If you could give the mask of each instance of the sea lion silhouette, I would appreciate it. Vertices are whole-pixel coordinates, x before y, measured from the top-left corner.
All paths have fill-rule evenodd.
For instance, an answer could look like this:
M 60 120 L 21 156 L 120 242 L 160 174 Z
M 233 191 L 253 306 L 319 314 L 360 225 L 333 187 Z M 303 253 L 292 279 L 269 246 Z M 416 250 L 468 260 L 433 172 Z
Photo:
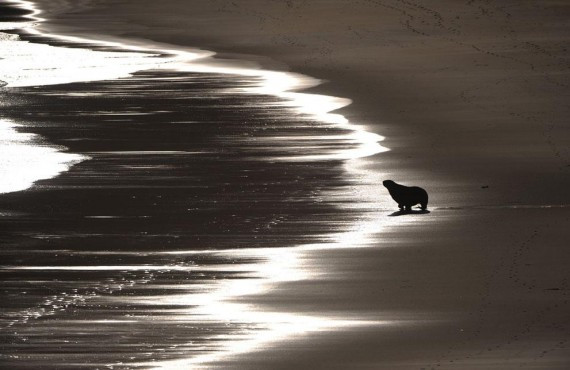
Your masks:
M 388 190 L 393 199 L 398 203 L 398 207 L 402 210 L 411 211 L 411 207 L 419 203 L 422 209 L 422 210 L 426 210 L 428 202 L 428 194 L 423 188 L 415 186 L 411 187 L 401 185 L 391 180 L 386 180 L 382 183 Z

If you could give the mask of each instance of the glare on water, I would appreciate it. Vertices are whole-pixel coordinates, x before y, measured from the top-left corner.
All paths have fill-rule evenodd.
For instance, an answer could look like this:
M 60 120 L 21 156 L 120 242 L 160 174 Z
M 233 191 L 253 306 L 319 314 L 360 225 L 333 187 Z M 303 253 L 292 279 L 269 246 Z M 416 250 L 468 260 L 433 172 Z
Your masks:
M 159 263 L 129 264 L 83 265 L 3 266 L 3 271 L 105 271 L 158 273 L 171 271 L 191 274 L 202 271 L 240 272 L 240 278 L 201 281 L 199 288 L 192 286 L 192 292 L 165 295 L 85 297 L 55 297 L 54 301 L 95 300 L 102 305 L 123 303 L 154 306 L 180 307 L 161 319 L 191 324 L 198 322 L 225 322 L 243 324 L 245 329 L 232 334 L 212 334 L 212 348 L 174 360 L 143 362 L 138 365 L 160 368 L 186 368 L 206 364 L 234 355 L 260 349 L 282 340 L 317 331 L 332 331 L 351 326 L 387 325 L 392 323 L 366 317 L 344 317 L 339 314 L 322 314 L 309 315 L 286 312 L 268 312 L 248 303 L 246 296 L 263 294 L 286 282 L 315 279 L 321 273 L 308 256 L 314 251 L 341 248 L 363 248 L 371 246 L 371 238 L 397 220 L 386 220 L 382 211 L 370 211 L 377 198 L 378 174 L 366 169 L 364 158 L 388 150 L 379 144 L 384 138 L 348 121 L 343 115 L 333 112 L 350 104 L 350 99 L 299 92 L 320 83 L 317 79 L 298 74 L 243 67 L 227 63 L 213 62 L 213 53 L 198 50 L 194 52 L 130 45 L 126 43 L 83 39 L 75 37 L 46 34 L 32 24 L 41 23 L 40 12 L 29 1 L 16 1 L 21 6 L 31 10 L 33 21 L 25 28 L 30 32 L 66 41 L 93 45 L 106 51 L 51 46 L 22 41 L 14 36 L 2 36 L 0 52 L 0 78 L 9 88 L 114 79 L 126 77 L 140 70 L 156 69 L 196 73 L 211 73 L 243 77 L 256 83 L 233 89 L 231 93 L 270 95 L 280 98 L 281 106 L 299 115 L 299 121 L 310 120 L 321 122 L 323 128 L 339 128 L 345 130 L 345 135 L 320 135 L 256 138 L 269 147 L 276 141 L 287 141 L 293 149 L 297 143 L 320 142 L 335 143 L 309 154 L 279 155 L 262 159 L 270 161 L 345 161 L 346 171 L 361 185 L 350 188 L 343 194 L 322 192 L 314 195 L 315 202 L 328 198 L 349 199 L 352 207 L 361 207 L 364 212 L 360 219 L 331 231 L 317 243 L 297 245 L 286 248 L 261 248 L 200 251 L 172 251 L 159 249 L 144 252 L 144 256 L 208 255 L 254 262 L 245 264 L 233 263 L 203 266 L 199 264 L 163 264 Z M 42 142 L 40 137 L 17 132 L 17 123 L 1 120 L 0 129 L 0 176 L 11 180 L 1 184 L 0 193 L 24 190 L 37 181 L 55 176 L 88 157 L 66 152 L 66 148 L 52 147 Z M 122 154 L 137 155 L 158 154 L 152 151 L 140 152 L 128 151 Z M 180 290 L 181 284 L 165 285 L 165 289 Z M 14 24 L 0 24 L 0 29 L 17 28 Z M 33 311 L 28 317 L 42 316 L 43 311 Z M 89 256 L 89 251 L 73 253 Z M 172 155 L 179 152 L 171 151 L 160 155 Z M 101 321 L 109 324 L 118 318 Z M 102 219 L 116 216 L 92 216 Z M 136 322 L 140 318 L 124 320 Z M 112 250 L 107 255 L 116 255 Z

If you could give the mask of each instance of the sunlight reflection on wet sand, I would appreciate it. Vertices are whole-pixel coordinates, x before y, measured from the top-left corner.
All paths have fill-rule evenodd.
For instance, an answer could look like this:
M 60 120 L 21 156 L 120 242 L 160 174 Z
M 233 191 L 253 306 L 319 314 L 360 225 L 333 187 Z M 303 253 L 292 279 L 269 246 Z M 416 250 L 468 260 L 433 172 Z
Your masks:
M 388 223 L 399 224 L 407 220 L 386 220 L 386 212 L 377 212 L 355 224 L 351 230 L 331 235 L 328 242 L 303 245 L 297 247 L 272 249 L 250 249 L 217 251 L 212 253 L 230 255 L 257 259 L 256 263 L 247 266 L 251 279 L 225 281 L 203 294 L 175 295 L 167 297 L 145 297 L 143 301 L 152 304 L 156 299 L 160 299 L 167 305 L 197 306 L 186 310 L 189 319 L 198 317 L 202 320 L 224 320 L 244 323 L 259 329 L 252 331 L 244 331 L 241 335 L 229 337 L 223 336 L 212 338 L 221 345 L 214 352 L 202 354 L 186 359 L 160 362 L 148 362 L 139 364 L 159 369 L 208 368 L 217 361 L 248 352 L 268 348 L 281 341 L 293 340 L 307 334 L 324 331 L 332 332 L 349 328 L 391 325 L 402 324 L 392 320 L 379 320 L 377 315 L 368 317 L 357 314 L 347 317 L 347 312 L 333 313 L 319 312 L 317 316 L 285 312 L 269 312 L 247 303 L 247 296 L 260 295 L 270 291 L 281 283 L 305 280 L 314 281 L 319 278 L 319 273 L 336 275 L 329 271 L 311 256 L 311 252 L 323 250 L 373 247 L 374 235 L 380 233 L 384 227 L 389 227 Z M 194 253 L 194 251 L 182 251 L 176 253 Z
M 120 78 L 144 69 L 158 69 L 200 73 L 213 73 L 254 78 L 258 83 L 230 90 L 249 94 L 272 95 L 282 99 L 282 106 L 291 108 L 301 116 L 321 122 L 323 127 L 339 127 L 350 131 L 344 136 L 301 136 L 287 139 L 293 148 L 295 140 L 313 141 L 330 140 L 343 144 L 331 149 L 322 148 L 318 154 L 268 157 L 263 160 L 302 161 L 329 161 L 344 160 L 350 178 L 356 182 L 354 187 L 347 187 L 345 194 L 325 192 L 315 195 L 315 201 L 335 199 L 344 199 L 346 207 L 359 208 L 364 212 L 359 220 L 323 236 L 319 243 L 300 245 L 287 248 L 237 249 L 217 251 L 155 251 L 162 254 L 226 255 L 256 262 L 247 264 L 221 264 L 216 266 L 184 265 L 20 266 L 3 267 L 3 270 L 106 271 L 200 271 L 201 269 L 240 272 L 243 278 L 205 281 L 196 293 L 164 296 L 98 297 L 102 304 L 110 304 L 125 300 L 141 305 L 156 305 L 157 301 L 166 306 L 182 306 L 170 319 L 191 323 L 197 321 L 233 322 L 246 324 L 248 329 L 236 334 L 215 336 L 211 338 L 214 347 L 188 359 L 145 362 L 136 365 L 160 368 L 185 368 L 207 364 L 234 355 L 262 348 L 280 340 L 286 340 L 309 332 L 338 330 L 350 326 L 390 325 L 395 323 L 365 317 L 321 314 L 310 316 L 287 312 L 267 312 L 247 303 L 245 296 L 264 294 L 280 283 L 314 279 L 318 269 L 305 257 L 310 251 L 340 248 L 363 248 L 373 246 L 371 238 L 392 224 L 402 224 L 405 220 L 387 219 L 384 211 L 378 211 L 378 186 L 381 175 L 366 169 L 364 158 L 388 150 L 380 145 L 382 137 L 348 121 L 344 116 L 332 112 L 349 104 L 351 100 L 335 97 L 297 92 L 319 84 L 319 80 L 299 74 L 241 67 L 218 61 L 212 64 L 214 53 L 197 50 L 193 52 L 170 49 L 162 49 L 43 33 L 40 27 L 31 27 L 33 23 L 41 23 L 40 12 L 30 1 L 16 1 L 21 7 L 31 10 L 33 20 L 26 29 L 30 33 L 68 42 L 87 44 L 110 50 L 122 50 L 121 53 L 49 46 L 13 40 L 5 40 L 10 47 L 3 49 L 3 72 L 0 76 L 10 87 L 41 85 Z M 46 161 L 45 166 L 58 170 L 38 176 L 34 180 L 54 176 L 61 171 L 62 161 Z M 275 140 L 283 141 L 280 137 L 255 138 L 269 146 Z M 34 57 L 39 54 L 50 55 L 39 63 Z M 80 157 L 68 157 L 69 166 L 73 165 Z M 6 148 L 14 148 L 13 143 L 1 144 Z M 4 171 L 3 176 L 12 176 L 9 169 Z M 3 191 L 23 190 L 21 186 Z M 4 29 L 17 27 L 9 23 Z M 26 66 L 26 72 L 22 74 L 22 66 Z
M 351 104 L 349 99 L 297 92 L 320 84 L 319 80 L 301 74 L 237 67 L 229 63 L 213 62 L 214 53 L 197 50 L 192 52 L 169 49 L 153 49 L 114 42 L 43 33 L 38 26 L 43 20 L 40 16 L 41 11 L 28 1 L 18 0 L 19 6 L 32 12 L 29 17 L 34 21 L 16 26 L 31 33 L 65 41 L 70 44 L 79 43 L 102 47 L 121 52 L 97 51 L 86 49 L 58 47 L 21 41 L 13 35 L 0 39 L 2 46 L 0 54 L 0 81 L 4 81 L 8 87 L 18 87 L 83 82 L 126 77 L 137 71 L 151 69 L 160 69 L 190 72 L 226 74 L 257 78 L 258 83 L 249 87 L 242 87 L 231 90 L 263 95 L 273 95 L 283 99 L 283 106 L 291 107 L 300 114 L 323 123 L 323 127 L 339 127 L 352 131 L 341 140 L 356 147 L 331 150 L 320 154 L 267 158 L 271 160 L 305 161 L 322 160 L 345 160 L 370 156 L 388 150 L 379 144 L 384 138 L 379 135 L 369 132 L 363 127 L 350 122 L 342 115 L 330 112 Z M 4 140 L 0 145 L 0 152 L 5 161 L 14 163 L 18 160 L 17 156 L 10 155 L 10 143 Z M 61 172 L 62 163 L 45 159 L 41 166 L 48 167 L 55 167 L 51 172 L 55 174 Z M 12 166 L 1 166 L 0 173 L 1 177 L 14 177 L 9 171 Z M 299 137 L 294 140 L 331 140 L 330 136 L 317 137 L 313 136 L 309 138 Z M 0 24 L 0 31 L 17 27 L 12 23 Z M 68 167 L 78 162 L 78 156 L 69 159 Z M 22 185 L 13 189 L 0 189 L 3 192 L 22 190 Z M 263 138 L 269 145 L 280 138 Z M 31 167 L 26 177 L 33 177 L 35 172 Z M 20 171 L 25 170 L 25 166 L 18 166 Z
M 24 190 L 30 187 L 36 180 L 51 178 L 56 176 L 60 173 L 65 171 L 72 165 L 86 159 L 86 157 L 82 155 L 67 153 L 60 151 L 61 148 L 54 147 L 42 142 L 40 137 L 36 135 L 17 132 L 18 126 L 9 120 L 0 118 L 0 177 L 3 179 L 0 183 L 0 193 L 10 192 Z

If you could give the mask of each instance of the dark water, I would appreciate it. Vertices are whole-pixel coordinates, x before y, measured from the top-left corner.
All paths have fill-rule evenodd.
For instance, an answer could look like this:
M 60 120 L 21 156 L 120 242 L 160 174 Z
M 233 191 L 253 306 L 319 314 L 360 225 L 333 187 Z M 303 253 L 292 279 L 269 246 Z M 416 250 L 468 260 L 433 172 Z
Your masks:
M 29 16 L 31 15 L 31 11 L 26 9 L 19 8 L 14 2 L 10 1 L 3 1 L 3 3 L 0 3 L 0 22 L 21 22 L 30 20 Z
M 286 107 L 275 97 L 231 92 L 227 90 L 256 82 L 237 76 L 147 71 L 126 79 L 31 88 L 14 88 L 3 93 L 3 115 L 25 126 L 20 131 L 39 134 L 48 142 L 91 157 L 56 178 L 39 182 L 31 190 L 0 195 L 1 293 L 0 318 L 1 331 L 0 358 L 3 368 L 102 366 L 131 367 L 140 362 L 186 358 L 218 350 L 226 336 L 260 331 L 259 324 L 203 317 L 195 313 L 200 303 L 191 298 L 207 296 L 225 281 L 256 279 L 251 273 L 263 257 L 247 257 L 238 254 L 194 253 L 198 251 L 250 248 L 279 248 L 322 241 L 330 231 L 342 230 L 358 212 L 338 209 L 340 198 L 322 196 L 324 190 L 331 194 L 349 184 L 341 161 L 299 161 L 296 157 L 326 152 L 332 148 L 349 148 L 345 141 L 331 138 L 347 132 L 327 127 Z M 291 140 L 314 135 L 332 137 L 328 140 Z M 169 298 L 188 296 L 187 300 Z

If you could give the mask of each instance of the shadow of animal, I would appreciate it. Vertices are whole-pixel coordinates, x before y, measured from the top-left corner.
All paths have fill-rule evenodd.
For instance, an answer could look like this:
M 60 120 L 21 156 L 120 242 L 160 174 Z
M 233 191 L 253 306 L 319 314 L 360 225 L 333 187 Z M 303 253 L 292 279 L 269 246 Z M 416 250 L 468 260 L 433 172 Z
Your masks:
M 427 209 L 428 199 L 428 193 L 422 188 L 414 186 L 412 187 L 401 185 L 391 180 L 386 180 L 382 183 L 388 190 L 393 199 L 396 201 L 401 211 L 411 212 L 411 207 L 418 204 L 419 204 L 424 212 Z
M 400 210 L 392 213 L 387 216 L 393 217 L 406 215 L 423 214 L 427 214 L 432 213 L 428 210 L 419 210 L 415 209 L 417 210 Z

